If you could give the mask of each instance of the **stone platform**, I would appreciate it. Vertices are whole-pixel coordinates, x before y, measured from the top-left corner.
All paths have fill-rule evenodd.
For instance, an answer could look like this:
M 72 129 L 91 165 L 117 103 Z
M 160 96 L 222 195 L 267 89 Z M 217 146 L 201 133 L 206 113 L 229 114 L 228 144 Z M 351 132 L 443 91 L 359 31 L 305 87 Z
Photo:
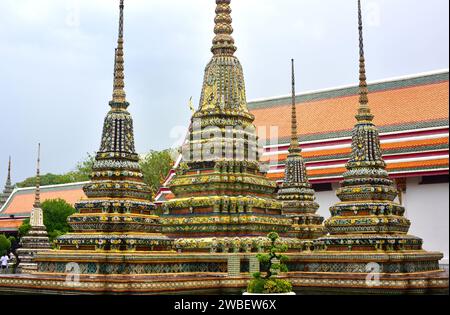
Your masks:
M 46 252 L 45 257 L 46 264 L 39 264 L 40 271 L 32 274 L 8 275 L 0 275 L 0 293 L 65 294 L 196 294 L 196 292 L 210 292 L 210 294 L 237 294 L 245 289 L 252 273 L 260 270 L 253 253 L 224 253 L 192 254 L 171 252 L 150 254 L 146 253 L 124 255 L 119 253 L 103 254 L 88 253 L 84 256 L 77 255 L 79 267 L 79 278 L 77 278 L 73 269 L 68 273 L 66 269 L 72 257 L 70 252 L 62 256 Z M 394 257 L 382 252 L 376 257 L 358 257 L 358 253 L 351 257 L 344 258 L 354 261 L 352 273 L 348 269 L 349 264 L 344 264 L 347 269 L 324 272 L 324 266 L 314 261 L 319 255 L 322 260 L 328 260 L 325 256 L 305 252 L 298 254 L 288 254 L 290 260 L 288 264 L 291 271 L 281 277 L 292 282 L 296 291 L 306 294 L 448 294 L 448 273 L 433 266 L 414 272 L 410 270 L 393 269 L 397 262 L 402 261 L 402 266 L 408 265 L 405 260 L 419 260 L 421 253 L 411 253 L 403 257 Z M 369 261 L 380 261 L 380 282 L 374 286 L 367 283 L 367 273 L 364 268 Z M 337 266 L 335 257 L 329 256 L 330 261 L 334 259 L 333 266 Z M 111 274 L 98 274 L 106 271 L 110 268 Z M 101 268 L 102 264 L 108 264 L 108 268 Z M 390 273 L 385 271 L 391 267 Z M 38 260 L 43 259 L 40 254 Z

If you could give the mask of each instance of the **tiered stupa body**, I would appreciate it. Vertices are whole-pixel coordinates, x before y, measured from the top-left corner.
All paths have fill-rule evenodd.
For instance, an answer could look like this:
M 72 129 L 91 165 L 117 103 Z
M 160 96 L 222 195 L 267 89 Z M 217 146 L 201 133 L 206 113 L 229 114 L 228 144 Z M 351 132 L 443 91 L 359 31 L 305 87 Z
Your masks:
M 156 206 L 151 202 L 151 193 L 149 188 L 144 182 L 143 175 L 139 163 L 139 156 L 135 151 L 133 127 L 133 120 L 127 109 L 129 105 L 127 101 L 124 89 L 123 16 L 124 4 L 121 0 L 120 9 L 119 38 L 115 58 L 114 83 L 113 99 L 109 104 L 111 108 L 104 121 L 103 132 L 100 149 L 96 155 L 90 182 L 83 187 L 87 198 L 76 203 L 75 207 L 78 212 L 69 217 L 68 222 L 74 231 L 58 238 L 55 243 L 58 250 L 48 255 L 56 260 L 64 260 L 74 262 L 85 261 L 79 263 L 82 273 L 107 274 L 128 273 L 137 272 L 126 263 L 126 255 L 136 253 L 142 253 L 154 250 L 164 250 L 170 248 L 172 241 L 162 235 L 159 217 L 155 213 Z M 55 268 L 64 269 L 65 265 L 62 261 L 56 265 L 43 261 L 39 266 L 39 270 L 43 272 L 51 271 Z
M 177 242 L 178 249 L 193 250 L 210 250 L 226 251 L 232 247 L 236 250 L 244 249 L 248 250 L 255 245 L 253 241 L 271 231 L 286 232 L 290 225 L 290 219 L 281 217 L 281 204 L 273 197 L 277 185 L 266 178 L 259 162 L 259 153 L 255 126 L 253 124 L 254 116 L 248 111 L 243 70 L 239 61 L 234 55 L 236 49 L 232 35 L 230 0 L 216 0 L 215 35 L 212 50 L 214 56 L 206 68 L 199 109 L 193 114 L 188 140 L 182 148 L 183 160 L 170 187 L 176 198 L 165 203 L 164 232 L 171 237 L 180 238 Z
M 424 293 L 432 289 L 442 290 L 448 287 L 448 276 L 440 270 L 439 260 L 443 258 L 443 254 L 422 250 L 422 239 L 407 234 L 410 226 L 410 221 L 404 217 L 405 208 L 395 201 L 397 194 L 396 186 L 389 176 L 382 155 L 378 130 L 373 122 L 374 117 L 369 107 L 363 44 L 361 4 L 359 0 L 360 60 L 360 105 L 356 116 L 357 122 L 353 130 L 351 157 L 346 166 L 347 170 L 337 194 L 341 201 L 330 208 L 331 217 L 324 222 L 329 234 L 314 241 L 315 252 L 302 254 L 300 269 L 306 273 L 297 274 L 300 278 L 295 281 L 297 286 L 316 287 L 331 289 L 348 289 L 356 291 Z
M 44 224 L 43 210 L 41 209 L 40 196 L 40 169 L 39 165 L 40 161 L 40 146 L 39 144 L 38 163 L 36 181 L 35 199 L 32 211 L 30 217 L 30 224 L 31 228 L 27 234 L 21 238 L 20 242 L 21 246 L 17 251 L 20 262 L 18 268 L 21 273 L 28 273 L 35 272 L 37 269 L 37 265 L 35 258 L 39 252 L 48 251 L 51 247 L 46 228 Z
M 278 192 L 277 198 L 282 204 L 282 209 L 283 215 L 293 218 L 293 224 L 288 236 L 299 238 L 303 240 L 312 240 L 324 235 L 324 228 L 323 224 L 324 218 L 317 214 L 319 205 L 316 201 L 315 192 L 310 183 L 308 177 L 305 163 L 299 143 L 298 138 L 295 87 L 294 60 L 292 60 L 292 104 L 291 127 L 291 142 L 285 168 L 285 178 Z
M 8 171 L 7 178 L 3 192 L 3 193 L 0 194 L 0 208 L 4 205 L 12 193 L 14 189 L 14 186 L 12 185 L 11 178 L 11 156 L 9 159 L 8 167 Z

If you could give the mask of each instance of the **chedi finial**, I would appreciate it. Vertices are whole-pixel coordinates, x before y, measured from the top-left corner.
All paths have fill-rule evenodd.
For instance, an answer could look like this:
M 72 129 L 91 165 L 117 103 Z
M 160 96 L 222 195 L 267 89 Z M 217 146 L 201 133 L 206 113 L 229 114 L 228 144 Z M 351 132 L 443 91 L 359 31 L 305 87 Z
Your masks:
M 359 64 L 360 62 L 359 89 L 359 106 L 358 113 L 355 117 L 360 121 L 372 121 L 374 117 L 370 110 L 368 96 L 368 89 L 366 73 L 364 48 L 363 31 L 362 11 L 361 6 L 361 0 L 358 0 L 358 11 L 359 33 L 359 43 L 360 57 Z
M 291 141 L 289 151 L 291 153 L 296 153 L 301 152 L 301 150 L 299 144 L 298 135 L 297 124 L 296 103 L 295 79 L 295 68 L 294 59 L 291 60 L 292 66 L 292 103 L 291 124 Z
M 215 26 L 214 31 L 216 35 L 213 40 L 213 45 L 211 51 L 216 55 L 233 55 L 237 49 L 234 44 L 234 40 L 232 36 L 233 31 L 231 13 L 232 11 L 230 5 L 231 0 L 216 0 L 217 7 L 216 8 Z
M 119 21 L 118 44 L 115 50 L 114 75 L 114 79 L 113 98 L 110 106 L 117 108 L 124 108 L 128 107 L 128 103 L 126 101 L 126 94 L 124 88 L 125 87 L 124 80 L 124 41 L 123 37 L 124 19 L 124 0 L 120 0 L 120 16 Z
M 40 208 L 40 142 L 38 145 L 37 170 L 36 168 L 36 184 L 35 195 L 34 208 Z
M 11 156 L 9 156 L 8 168 L 7 181 L 7 185 L 9 184 L 10 186 L 11 182 Z

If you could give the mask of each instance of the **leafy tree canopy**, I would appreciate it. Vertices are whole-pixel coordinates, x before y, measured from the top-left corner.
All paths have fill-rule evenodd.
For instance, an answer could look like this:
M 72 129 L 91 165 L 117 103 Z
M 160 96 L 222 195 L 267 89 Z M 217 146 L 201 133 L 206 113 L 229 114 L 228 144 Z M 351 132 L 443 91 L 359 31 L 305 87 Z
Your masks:
M 174 164 L 174 158 L 173 158 L 176 153 L 174 150 L 165 150 L 163 151 L 152 151 L 144 156 L 142 158 L 140 163 L 142 171 L 144 175 L 144 179 L 146 183 L 150 188 L 154 197 Z
M 0 237 L 0 255 L 3 255 L 8 252 L 11 247 L 11 240 L 6 237 L 5 235 L 1 234 Z
M 144 180 L 151 190 L 154 197 L 161 186 L 165 178 L 173 166 L 174 162 L 174 158 L 177 154 L 176 150 L 168 149 L 170 150 L 158 151 L 152 151 L 142 156 L 140 163 L 144 176 Z M 40 181 L 42 186 L 49 185 L 53 185 L 89 181 L 95 159 L 95 155 L 89 153 L 86 158 L 78 163 L 74 170 L 64 174 L 57 175 L 49 173 L 50 174 L 41 175 Z M 36 185 L 36 177 L 31 177 L 17 184 L 18 187 L 32 187 Z
M 58 175 L 49 173 L 44 175 L 40 175 L 40 182 L 42 186 L 49 185 L 53 185 L 70 183 L 88 181 L 91 171 L 95 156 L 88 154 L 84 160 L 79 162 L 74 170 L 67 173 Z M 36 176 L 25 179 L 25 180 L 16 184 L 19 187 L 31 187 L 36 185 Z
M 69 204 L 65 200 L 59 199 L 52 199 L 44 201 L 41 205 L 42 210 L 43 208 L 44 220 L 44 225 L 46 226 L 49 237 L 51 241 L 59 236 L 67 233 L 71 231 L 69 224 L 67 223 L 67 219 L 70 215 L 74 214 L 76 210 Z M 29 218 L 23 222 L 23 223 L 19 228 L 19 234 L 22 236 L 26 235 L 31 227 L 29 223 Z

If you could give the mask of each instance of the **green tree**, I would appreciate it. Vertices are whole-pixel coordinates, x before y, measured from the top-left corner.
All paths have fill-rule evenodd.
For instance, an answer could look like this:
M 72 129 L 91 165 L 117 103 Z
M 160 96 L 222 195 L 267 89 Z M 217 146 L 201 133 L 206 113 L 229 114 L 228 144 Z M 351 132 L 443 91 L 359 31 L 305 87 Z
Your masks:
M 51 200 L 47 200 L 42 203 L 42 207 L 44 215 L 44 223 L 51 239 L 53 239 L 58 236 L 66 233 L 71 231 L 71 226 L 66 222 L 68 217 L 76 212 L 74 208 L 64 200 L 60 199 L 55 199 Z
M 86 158 L 78 163 L 73 171 L 68 172 L 64 174 L 54 174 L 50 173 L 46 174 L 40 176 L 40 183 L 42 186 L 64 184 L 78 182 L 88 181 L 92 168 L 95 158 L 94 156 L 88 153 Z M 36 176 L 25 179 L 24 181 L 17 183 L 17 187 L 32 187 L 36 185 Z
M 84 180 L 89 180 L 95 160 L 95 154 L 93 154 L 87 153 L 87 154 L 86 158 L 82 161 L 78 162 L 77 166 L 76 167 L 75 173 L 76 173 L 81 177 L 86 179 Z
M 0 237 L 0 255 L 2 255 L 2 256 L 10 250 L 11 246 L 11 240 L 8 239 L 5 235 L 1 234 Z
M 64 200 L 60 199 L 52 199 L 44 201 L 41 205 L 42 210 L 43 208 L 44 222 L 51 241 L 52 241 L 59 236 L 67 233 L 71 231 L 71 227 L 67 222 L 68 217 L 76 212 L 74 208 Z M 23 223 L 19 228 L 19 235 L 22 236 L 26 235 L 31 227 L 29 223 L 29 219 L 25 219 Z
M 152 151 L 144 156 L 141 160 L 140 164 L 144 177 L 145 183 L 151 188 L 153 198 L 161 186 L 169 172 L 174 165 L 173 158 L 175 151 L 168 149 L 170 150 L 158 151 Z
M 19 237 L 25 236 L 29 231 L 31 229 L 30 220 L 29 218 L 23 221 L 21 226 L 19 227 L 18 231 Z
M 140 162 L 146 184 L 149 185 L 153 195 L 154 196 L 161 186 L 162 183 L 174 164 L 174 157 L 177 151 L 169 149 L 170 150 L 158 151 L 152 151 L 149 153 L 144 155 Z M 89 181 L 95 159 L 95 155 L 88 153 L 86 157 L 76 165 L 75 170 L 62 174 L 53 174 L 49 173 L 41 176 L 40 179 L 41 186 L 64 184 L 78 182 Z M 36 177 L 30 177 L 21 182 L 17 183 L 17 187 L 32 187 L 36 185 Z

